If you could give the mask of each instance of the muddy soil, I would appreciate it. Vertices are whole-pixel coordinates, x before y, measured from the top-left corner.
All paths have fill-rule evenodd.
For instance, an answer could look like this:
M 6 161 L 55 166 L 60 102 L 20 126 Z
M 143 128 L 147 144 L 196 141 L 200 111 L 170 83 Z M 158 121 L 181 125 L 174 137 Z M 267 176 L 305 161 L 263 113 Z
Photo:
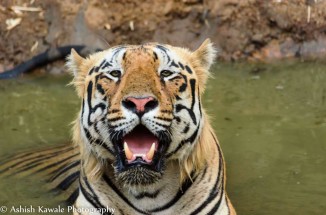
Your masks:
M 82 44 L 97 48 L 104 48 L 123 43 L 134 44 L 155 41 L 188 47 L 194 49 L 206 38 L 210 37 L 219 50 L 219 59 L 229 61 L 242 60 L 265 61 L 276 59 L 300 57 L 305 59 L 309 58 L 322 58 L 326 56 L 326 1 L 320 0 L 272 0 L 268 1 L 256 0 L 154 0 L 146 0 L 140 1 L 132 0 L 108 1 L 92 0 L 67 0 L 63 1 L 55 0 L 45 0 L 41 1 L 29 0 L 2 0 L 0 4 L 0 71 L 10 68 L 51 47 L 73 44 Z M 53 72 L 60 72 L 60 70 L 51 67 Z M 20 23 L 13 27 L 12 21 Z M 22 6 L 18 9 L 12 6 Z M 8 30 L 8 26 L 13 28 Z

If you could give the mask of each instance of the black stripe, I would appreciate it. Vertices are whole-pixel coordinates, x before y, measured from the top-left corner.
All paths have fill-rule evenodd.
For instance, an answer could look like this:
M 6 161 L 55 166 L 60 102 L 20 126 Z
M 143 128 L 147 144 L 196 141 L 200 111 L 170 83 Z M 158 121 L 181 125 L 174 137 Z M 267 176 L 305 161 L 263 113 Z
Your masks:
M 187 133 L 189 130 L 190 126 L 191 125 L 187 124 L 182 133 Z
M 115 109 L 108 111 L 108 114 L 111 114 L 119 112 L 121 110 Z
M 198 85 L 198 98 L 199 106 L 200 116 L 202 116 L 202 110 L 201 103 L 201 99 L 199 87 Z
M 215 198 L 217 195 L 219 190 L 220 192 L 221 190 L 221 194 L 217 202 L 214 206 L 207 214 L 208 215 L 212 215 L 216 214 L 216 213 L 220 206 L 221 202 L 223 198 L 224 190 L 224 176 L 225 175 L 221 174 L 222 179 L 220 189 L 216 188 L 216 193 Z M 223 161 L 221 155 L 222 157 L 219 147 L 218 147 L 220 159 L 218 160 L 220 160 L 220 164 L 223 165 Z M 220 176 L 220 172 L 223 172 L 224 174 L 224 168 L 220 169 L 219 167 L 219 173 L 218 180 Z M 210 200 L 213 201 L 213 200 L 214 199 Z
M 100 103 L 96 105 L 93 108 L 91 102 L 92 98 L 93 86 L 93 81 L 90 81 L 88 86 L 87 89 L 87 100 L 89 109 L 88 118 L 88 125 L 91 126 L 92 124 L 92 122 L 90 120 L 91 113 L 97 112 L 96 111 L 99 107 L 102 111 L 107 108 L 105 103 Z M 95 77 L 97 78 L 100 76 Z
M 191 74 L 193 73 L 191 69 L 186 65 L 185 68 L 188 73 Z
M 102 95 L 106 93 L 105 92 L 101 85 L 98 83 L 98 80 L 103 77 L 103 76 L 102 72 L 101 74 L 96 76 L 95 78 L 95 82 L 97 91 L 101 93 Z
M 14 164 L 0 171 L 0 173 L 4 173 L 4 172 L 9 170 L 17 166 L 18 165 L 27 161 L 32 161 L 27 163 L 17 168 L 20 169 L 24 167 L 28 166 L 32 164 L 38 163 L 40 162 L 54 157 L 65 152 L 70 151 L 66 149 L 63 149 L 63 150 L 52 152 L 53 153 L 43 155 L 30 158 L 27 159 L 22 161 L 21 160 Z M 36 158 L 40 158 L 41 159 L 34 160 L 32 160 Z
M 104 208 L 102 209 L 106 208 L 103 206 L 98 198 L 98 197 L 90 185 L 86 177 L 83 178 L 83 179 L 88 189 L 92 192 L 93 196 L 94 201 L 95 200 L 97 206 L 98 204 L 97 208 Z M 109 213 L 105 211 L 107 210 L 103 210 L 101 214 L 107 215 Z M 113 214 L 112 212 L 111 214 Z
M 194 143 L 195 139 L 197 138 L 199 129 L 200 127 L 200 123 L 199 123 L 196 129 L 192 135 L 187 139 L 186 138 L 186 142 L 190 143 Z
M 154 51 L 153 50 L 154 60 L 157 60 L 158 58 L 157 53 Z
M 109 178 L 108 176 L 104 174 L 103 177 L 104 181 L 112 188 L 117 195 L 131 207 L 135 210 L 140 213 L 146 214 L 150 214 L 146 212 L 141 210 L 132 204 L 120 191 L 113 183 Z
M 88 193 L 84 187 L 83 188 L 81 181 L 80 184 L 80 189 L 82 192 L 84 196 L 90 204 L 92 204 L 94 208 L 100 209 L 103 208 L 103 209 L 105 208 L 99 201 L 97 196 L 89 184 L 86 178 L 83 178 L 83 180 L 85 183 L 87 187 L 91 192 L 93 195 L 93 196 Z M 103 210 L 101 211 L 103 212 L 102 214 L 108 215 L 108 213 Z M 80 180 L 82 180 L 81 178 L 80 176 Z
M 49 154 L 43 154 L 45 153 L 54 153 L 54 150 L 60 149 L 64 150 L 68 150 L 69 151 L 73 149 L 73 147 L 68 146 L 70 147 L 59 145 L 61 146 L 52 147 L 48 149 L 44 149 L 34 150 L 31 152 L 25 152 L 18 154 L 14 156 L 6 156 L 5 160 L 3 160 L 0 162 L 0 166 L 3 166 L 10 162 L 17 160 L 15 159 L 20 159 L 24 158 L 25 160 L 21 161 L 18 161 L 18 164 L 27 160 L 30 159 L 36 158 L 40 156 L 45 156 Z M 37 155 L 34 157 L 28 157 L 31 155 Z M 38 154 L 38 153 L 42 153 L 42 154 Z M 27 158 L 25 159 L 26 156 Z
M 85 104 L 85 101 L 83 97 L 82 102 L 82 110 L 81 117 L 83 117 L 84 113 L 84 112 L 85 106 L 84 108 Z
M 185 91 L 187 87 L 187 85 L 188 84 L 184 83 L 179 87 L 179 92 L 181 93 Z
M 99 66 L 100 69 L 104 64 L 106 61 L 105 59 L 104 59 Z
M 187 110 L 194 124 L 197 125 L 197 122 L 195 114 L 192 109 L 190 109 L 180 104 L 177 104 L 176 107 L 176 112 L 179 112 L 184 109 Z
M 163 126 L 161 127 L 167 128 L 170 126 L 166 125 L 153 121 L 156 125 Z
M 100 132 L 98 128 L 98 124 L 100 123 L 97 123 L 94 125 L 94 129 L 97 134 L 100 134 Z M 102 142 L 102 141 L 101 140 L 101 142 Z
M 95 67 L 94 72 L 97 73 L 99 72 L 100 67 Z
M 109 131 L 110 129 L 109 133 L 112 132 L 116 132 L 116 128 L 117 128 L 123 125 L 130 124 L 132 123 L 130 122 L 121 122 L 123 123 L 119 123 L 116 125 L 111 125 L 110 123 L 109 127 Z
M 101 76 L 102 75 L 97 75 L 96 74 L 94 83 L 97 84 L 99 79 Z
M 89 129 L 87 129 L 84 127 L 83 127 L 86 137 L 88 140 L 90 144 L 94 143 L 102 147 L 108 151 L 112 154 L 114 154 L 114 153 L 111 148 L 108 147 L 105 143 L 100 140 L 96 138 L 93 138 L 88 130 Z
M 105 93 L 105 91 L 102 86 L 98 83 L 97 82 L 96 87 L 97 91 L 101 94 L 104 95 Z
M 221 202 L 223 198 L 222 198 L 224 193 L 224 189 L 222 189 L 221 195 L 218 201 L 215 205 L 207 214 L 208 215 L 212 215 L 216 214 L 216 213 L 220 206 Z
M 108 62 L 106 62 L 105 65 L 103 65 L 102 69 L 104 69 L 108 67 L 111 67 L 113 65 Z
M 199 129 L 200 127 L 200 123 L 199 123 L 196 129 L 192 135 L 187 139 L 181 141 L 178 146 L 175 150 L 171 152 L 166 155 L 169 158 L 170 157 L 181 149 L 183 146 L 184 145 L 187 143 L 191 143 L 191 144 L 195 142 L 193 141 L 197 138 Z
M 77 199 L 79 194 L 79 188 L 75 189 L 73 193 L 70 195 L 66 201 L 69 205 L 73 205 Z
M 97 207 L 96 204 L 91 196 L 85 189 L 81 183 L 80 184 L 80 189 L 82 193 L 88 202 L 92 205 L 94 206 L 92 207 Z
M 167 209 L 176 204 L 179 199 L 183 196 L 195 181 L 197 177 L 194 177 L 194 179 L 192 181 L 188 179 L 185 180 L 182 185 L 180 190 L 178 192 L 174 197 L 174 198 L 169 201 L 169 202 L 162 206 L 149 211 L 152 213 L 159 212 Z
M 179 88 L 179 92 L 181 93 L 185 91 L 186 90 L 188 81 L 187 82 L 188 79 L 186 78 L 188 77 L 182 74 L 179 74 L 184 78 L 184 82 Z
M 167 62 L 168 64 L 171 60 L 169 54 L 167 52 L 168 49 L 165 47 L 161 45 L 157 45 L 156 47 L 165 53 L 165 55 L 167 58 Z
M 170 65 L 172 68 L 172 66 L 178 68 L 179 68 L 179 65 L 174 62 L 174 61 L 173 59 Z
M 174 116 L 174 118 L 177 122 L 178 123 L 182 122 L 181 121 L 180 117 L 176 116 Z
M 207 172 L 207 168 L 208 170 L 207 166 L 208 165 L 206 165 L 203 171 L 202 176 L 200 180 L 200 181 L 203 180 Z
M 168 110 L 161 110 L 161 113 L 172 113 L 172 111 Z
M 220 149 L 213 134 L 210 134 L 213 136 L 215 143 L 216 141 L 216 146 L 218 150 L 219 158 L 219 164 L 218 175 L 215 181 L 215 183 L 212 190 L 211 190 L 209 195 L 207 199 L 195 210 L 190 214 L 192 215 L 196 215 L 200 213 L 204 208 L 214 200 L 219 192 L 220 191 L 222 192 L 220 197 L 217 203 L 213 209 L 210 212 L 214 213 L 214 210 L 219 208 L 223 195 L 224 189 L 224 177 L 222 173 L 224 171 L 223 169 L 223 165 L 222 154 Z M 222 186 L 218 187 L 220 181 Z M 222 177 L 222 182 L 221 179 L 221 175 Z
M 203 169 L 201 173 L 197 175 L 197 177 L 202 176 L 198 179 L 200 183 L 204 178 L 206 176 L 207 170 L 208 169 L 207 166 L 206 164 L 204 170 Z M 180 209 L 182 212 L 185 207 L 189 207 L 190 206 L 188 205 L 193 203 L 193 199 L 189 200 L 191 201 L 187 201 L 189 202 L 184 204 L 183 205 Z M 194 175 L 191 175 L 191 179 L 193 176 Z
M 183 69 L 181 70 L 184 70 L 184 65 L 182 63 L 178 62 L 179 66 Z
M 5 158 L 4 159 L 0 161 L 0 166 L 3 166 L 10 162 L 15 161 L 13 160 L 20 159 L 22 157 L 24 157 L 32 155 L 38 153 L 38 151 L 34 151 L 32 152 L 31 152 L 19 154 L 15 156 L 5 156 Z M 27 159 L 32 159 L 30 158 L 29 158 Z M 41 156 L 43 156 L 42 154 Z M 0 172 L 1 174 L 1 170 Z
M 100 103 L 96 105 L 91 109 L 91 113 L 95 113 L 98 108 L 100 108 L 103 112 L 106 108 L 106 104 L 104 103 Z
M 93 73 L 95 69 L 95 67 L 94 67 L 89 71 L 89 75 L 93 74 Z
M 0 174 L 1 174 L 11 169 L 12 169 L 18 165 L 27 161 L 34 160 L 32 159 L 44 158 L 39 160 L 44 160 L 50 158 L 51 158 L 57 155 L 57 153 L 53 154 L 51 153 L 49 157 L 48 155 L 50 154 L 41 155 L 34 157 L 32 157 L 22 161 L 17 161 L 19 162 L 15 163 L 8 167 L 2 170 L 0 170 Z M 34 161 L 33 161 L 26 164 L 20 167 L 19 168 L 29 165 L 35 162 L 40 161 L 38 160 Z
M 113 118 L 108 118 L 109 123 L 112 122 L 114 122 L 120 120 L 125 119 L 125 117 L 117 117 Z
M 158 190 L 152 193 L 145 192 L 141 192 L 140 194 L 133 196 L 138 200 L 142 199 L 146 197 L 147 198 L 155 199 L 158 195 L 160 191 L 161 190 Z
M 68 160 L 80 154 L 78 153 L 73 155 L 72 155 L 64 159 L 59 161 L 46 166 L 36 171 L 35 173 L 41 172 L 45 170 L 56 166 L 63 163 Z
M 168 50 L 167 48 L 161 45 L 157 45 L 156 47 L 165 52 Z
M 162 117 L 153 116 L 155 117 L 153 118 L 159 119 L 163 121 L 171 122 L 172 120 L 172 118 Z
M 114 49 L 114 53 L 112 55 L 110 62 L 112 62 L 115 57 L 121 50 L 125 48 L 124 46 L 119 46 Z
M 90 114 L 92 110 L 91 100 L 92 100 L 93 83 L 94 82 L 90 81 L 87 87 L 87 101 L 89 109 L 89 112 L 87 121 L 89 126 L 93 125 L 92 124 L 90 120 L 90 115 L 92 114 Z
M 62 190 L 67 190 L 67 188 L 69 188 L 72 183 L 80 176 L 80 171 L 77 171 L 73 173 L 68 176 L 58 185 L 57 186 L 56 188 Z
M 113 80 L 107 76 L 105 74 L 104 76 L 102 72 L 100 76 L 101 79 L 105 79 L 110 82 L 114 81 Z
M 183 77 L 177 76 L 174 77 L 168 80 L 171 81 L 178 80 L 182 78 Z
M 210 193 L 208 197 L 197 209 L 193 211 L 190 215 L 195 215 L 200 214 L 201 211 L 215 199 L 220 190 L 219 191 L 218 187 L 217 187 L 220 180 L 220 175 L 222 171 L 220 166 L 224 164 L 221 161 L 221 157 L 219 160 L 219 170 L 218 177 L 216 179 L 214 186 L 210 192 Z M 223 186 L 221 190 L 221 192 L 222 192 L 219 200 L 218 201 L 217 205 L 219 208 L 220 204 L 220 201 L 223 196 Z M 223 181 L 223 178 L 222 179 Z
M 160 79 L 160 81 L 163 87 L 165 87 L 166 86 L 165 81 L 163 75 Z
M 80 160 L 77 160 L 72 163 L 63 167 L 63 168 L 58 169 L 54 174 L 49 181 L 51 182 L 53 181 L 61 175 L 71 169 L 79 165 L 80 165 Z
M 196 80 L 195 79 L 191 79 L 190 82 L 191 90 L 192 100 L 191 109 L 193 110 L 194 109 L 195 99 L 195 90 Z
M 16 174 L 21 173 L 21 172 L 29 170 L 38 166 L 42 164 L 43 164 L 42 160 L 48 160 L 46 159 L 47 158 L 43 159 L 37 162 L 32 164 L 33 165 L 22 166 L 26 168 L 19 168 L 19 170 L 13 173 Z M 79 154 L 74 154 L 76 155 L 73 155 L 61 161 L 51 164 L 40 169 L 40 172 L 41 171 L 46 170 L 44 169 L 50 168 L 62 163 L 75 156 Z M 39 170 L 37 171 L 38 173 L 39 171 Z

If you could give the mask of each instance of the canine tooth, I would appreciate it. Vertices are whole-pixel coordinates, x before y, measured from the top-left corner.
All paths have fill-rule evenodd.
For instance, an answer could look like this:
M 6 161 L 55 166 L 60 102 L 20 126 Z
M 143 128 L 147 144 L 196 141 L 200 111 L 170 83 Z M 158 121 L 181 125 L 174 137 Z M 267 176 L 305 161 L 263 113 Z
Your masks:
M 124 144 L 124 148 L 125 154 L 127 159 L 130 160 L 132 159 L 133 155 L 132 151 L 130 150 L 127 143 L 125 141 Z
M 154 155 L 155 147 L 155 142 L 154 142 L 151 147 L 149 151 L 148 151 L 146 155 L 147 159 L 152 160 L 152 159 Z

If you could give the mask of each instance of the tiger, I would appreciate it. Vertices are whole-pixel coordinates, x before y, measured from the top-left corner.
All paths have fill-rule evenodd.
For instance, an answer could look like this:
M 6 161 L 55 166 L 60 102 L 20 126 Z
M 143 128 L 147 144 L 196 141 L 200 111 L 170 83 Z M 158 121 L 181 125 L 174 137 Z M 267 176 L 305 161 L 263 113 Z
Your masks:
M 61 164 L 55 171 L 51 170 L 52 178 L 59 185 L 66 185 L 65 190 L 73 183 L 73 214 L 202 214 L 235 215 L 236 212 L 226 192 L 226 168 L 222 151 L 201 100 L 209 74 L 209 70 L 216 57 L 216 50 L 211 40 L 207 39 L 194 51 L 184 48 L 158 43 L 147 43 L 140 45 L 120 45 L 82 57 L 73 48 L 67 59 L 66 68 L 73 76 L 72 83 L 81 102 L 81 107 L 77 117 L 73 124 L 73 146 L 65 147 L 64 151 L 61 147 L 50 150 L 51 156 L 34 166 L 32 162 L 46 156 L 47 152 L 42 152 L 36 156 L 29 158 L 31 168 L 42 165 L 37 172 L 51 168 L 61 160 Z M 12 159 L 3 170 L 3 172 L 15 166 Z M 15 165 L 23 171 L 25 158 Z M 111 207 L 114 211 L 106 210 Z M 54 165 L 49 165 L 50 160 Z

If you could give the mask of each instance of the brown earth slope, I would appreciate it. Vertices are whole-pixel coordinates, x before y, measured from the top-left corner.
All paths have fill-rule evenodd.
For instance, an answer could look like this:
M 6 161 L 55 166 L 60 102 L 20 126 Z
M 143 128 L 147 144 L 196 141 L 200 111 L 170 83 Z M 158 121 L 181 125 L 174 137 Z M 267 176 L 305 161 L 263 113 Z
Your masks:
M 326 1 L 320 0 L 240 0 L 148 0 L 140 1 L 132 0 L 108 1 L 92 0 L 85 1 L 77 0 L 68 0 L 64 1 L 52 0 L 35 1 L 31 0 L 2 0 L 0 4 L 0 71 L 13 66 L 52 46 L 59 46 L 69 44 L 81 44 L 103 48 L 122 43 L 143 43 L 149 41 L 154 41 L 195 48 L 207 37 L 211 38 L 219 49 L 220 53 L 219 58 L 226 60 L 237 60 L 241 59 L 258 60 L 278 59 L 287 57 L 320 58 L 326 56 Z M 18 8 L 14 6 L 21 6 L 24 8 Z M 19 22 L 15 27 L 14 22 Z

